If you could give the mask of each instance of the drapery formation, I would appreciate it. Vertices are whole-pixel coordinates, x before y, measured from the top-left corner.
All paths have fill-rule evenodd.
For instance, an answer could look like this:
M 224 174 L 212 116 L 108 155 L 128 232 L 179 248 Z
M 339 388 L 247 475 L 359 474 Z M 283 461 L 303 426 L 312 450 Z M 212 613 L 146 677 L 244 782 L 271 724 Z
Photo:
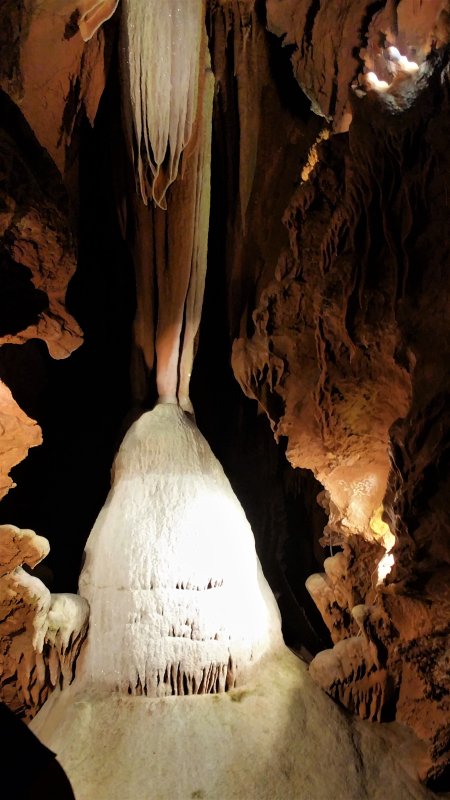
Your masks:
M 121 63 L 123 81 L 125 126 L 140 196 L 135 199 L 133 214 L 136 222 L 134 252 L 138 278 L 138 304 L 136 322 L 136 340 L 143 353 L 146 366 L 151 370 L 156 360 L 156 377 L 158 396 L 162 402 L 176 402 L 190 410 L 189 383 L 202 304 L 206 269 L 210 192 L 210 161 L 213 89 L 214 85 L 204 27 L 204 0 L 187 0 L 182 4 L 170 0 L 163 4 L 156 1 L 125 0 L 122 11 Z

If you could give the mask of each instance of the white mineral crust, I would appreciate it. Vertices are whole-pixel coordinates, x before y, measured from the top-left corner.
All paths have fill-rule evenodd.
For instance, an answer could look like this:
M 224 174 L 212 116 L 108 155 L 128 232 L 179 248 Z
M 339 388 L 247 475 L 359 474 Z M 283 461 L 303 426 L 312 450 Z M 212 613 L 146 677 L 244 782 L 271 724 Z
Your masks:
M 31 723 L 34 732 L 56 753 L 72 783 L 77 800 L 326 800 L 425 800 L 432 797 L 403 768 L 402 759 L 409 742 L 347 716 L 311 680 L 304 664 L 282 644 L 277 606 L 259 568 L 250 526 L 219 464 L 193 422 L 177 406 L 165 404 L 142 416 L 127 433 L 115 462 L 113 487 L 87 543 L 87 559 L 79 587 L 91 605 L 90 629 L 84 663 L 70 687 L 54 693 Z M 244 688 L 233 688 L 234 681 L 246 680 Z M 135 696 L 145 690 L 150 696 Z
M 189 416 L 176 405 L 161 404 L 134 423 L 123 441 L 115 461 L 113 486 L 87 542 L 85 563 L 80 580 L 80 593 L 90 602 L 90 626 L 87 648 L 78 679 L 127 692 L 157 696 L 225 691 L 241 680 L 265 652 L 282 644 L 279 615 L 275 600 L 261 572 L 250 525 L 217 459 Z

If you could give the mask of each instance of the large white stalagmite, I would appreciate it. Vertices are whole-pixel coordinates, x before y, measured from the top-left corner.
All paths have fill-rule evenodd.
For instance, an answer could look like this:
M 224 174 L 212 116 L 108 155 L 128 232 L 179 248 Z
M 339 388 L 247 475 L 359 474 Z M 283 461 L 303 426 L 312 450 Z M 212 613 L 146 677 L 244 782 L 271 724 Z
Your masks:
M 202 53 L 204 0 L 122 0 L 122 70 L 130 77 L 124 88 L 129 94 L 135 143 L 135 163 L 144 202 L 152 197 L 158 205 L 165 207 L 165 194 L 168 187 L 177 177 L 182 152 L 191 139 L 198 112 L 200 63 Z M 152 176 L 147 175 L 147 166 Z
M 176 399 L 185 410 L 192 410 L 189 398 L 189 385 L 194 355 L 194 345 L 200 322 L 206 274 L 210 200 L 212 109 L 213 105 L 214 79 L 209 64 L 209 57 L 205 43 L 206 54 L 203 74 L 201 80 L 201 100 L 194 146 L 186 162 L 183 176 L 179 177 L 169 192 L 167 212 L 163 212 L 158 208 L 154 211 L 155 262 L 158 291 L 158 319 L 155 345 L 157 360 L 157 390 L 160 398 L 172 402 Z
M 225 691 L 241 682 L 264 654 L 282 644 L 278 609 L 260 568 L 249 523 L 217 459 L 191 419 L 177 405 L 161 404 L 135 422 L 125 437 L 115 461 L 113 486 L 86 545 L 86 559 L 80 580 L 80 593 L 90 602 L 90 625 L 87 649 L 76 680 L 114 690 L 158 696 Z

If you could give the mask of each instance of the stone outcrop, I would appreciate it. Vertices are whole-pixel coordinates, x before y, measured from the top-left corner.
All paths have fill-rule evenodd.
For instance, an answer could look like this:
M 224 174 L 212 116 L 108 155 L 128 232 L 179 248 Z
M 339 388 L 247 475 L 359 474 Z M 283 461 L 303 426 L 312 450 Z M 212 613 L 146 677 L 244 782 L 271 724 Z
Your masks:
M 352 710 L 370 718 L 395 718 L 410 725 L 430 746 L 421 774 L 437 786 L 445 785 L 447 770 L 449 691 L 441 674 L 449 644 L 448 611 L 449 530 L 446 503 L 448 480 L 447 453 L 448 353 L 448 243 L 441 233 L 445 226 L 448 106 L 447 19 L 443 3 L 422 4 L 413 16 L 411 4 L 380 4 L 360 23 L 366 4 L 267 3 L 269 26 L 295 47 L 292 58 L 297 79 L 327 123 L 305 161 L 301 180 L 284 214 L 290 245 L 279 255 L 274 274 L 260 290 L 248 326 L 254 330 L 234 341 L 232 366 L 243 390 L 266 411 L 276 437 L 287 438 L 287 455 L 293 466 L 310 468 L 326 488 L 321 500 L 330 515 L 323 543 L 344 548 L 309 586 L 336 643 L 335 651 L 316 657 L 311 670 L 321 685 Z M 433 690 L 433 674 L 441 676 Z M 355 533 L 366 543 L 355 544 Z
M 35 138 L 34 134 L 15 105 L 3 93 L 0 99 L 2 111 L 2 126 L 0 130 L 0 167 L 3 177 L 0 189 L 0 221 L 2 285 L 2 318 L 0 332 L 0 344 L 20 344 L 32 338 L 44 339 L 53 358 L 65 358 L 83 342 L 81 330 L 64 306 L 67 286 L 76 268 L 75 244 L 70 227 L 67 197 L 56 169 Z
M 16 106 L 0 91 L 1 122 L 0 127 L 0 171 L 2 178 L 0 185 L 0 275 L 2 287 L 0 302 L 0 345 L 21 344 L 32 339 L 43 339 L 54 358 L 65 358 L 82 343 L 82 333 L 74 318 L 66 311 L 65 298 L 68 283 L 76 268 L 74 240 L 70 231 L 67 200 L 60 178 L 53 164 L 36 141 L 34 135 Z M 42 440 L 39 427 L 18 407 L 7 387 L 1 383 L 0 400 L 1 412 L 4 422 L 0 439 L 0 468 L 2 476 L 0 491 L 2 497 L 14 483 L 8 476 L 9 470 L 26 456 L 29 447 L 40 444 Z
M 292 61 L 295 76 L 311 103 L 312 110 L 329 121 L 336 132 L 348 131 L 352 118 L 350 87 L 357 84 L 369 72 L 374 72 L 378 80 L 392 80 L 392 63 L 387 52 L 387 46 L 397 46 L 405 58 L 422 63 L 433 48 L 445 46 L 448 41 L 448 4 L 443 0 L 434 0 L 418 4 L 413 0 L 388 1 L 368 4 L 365 0 L 342 0 L 338 3 L 319 3 L 314 0 L 267 0 L 267 18 L 269 30 L 283 37 L 283 46 L 294 46 Z
M 0 533 L 0 699 L 27 720 L 32 718 L 55 686 L 71 682 L 79 652 L 86 635 L 88 622 L 88 603 L 77 595 L 61 594 L 51 595 L 45 584 L 21 567 L 34 568 L 49 552 L 49 541 L 30 530 L 21 530 L 12 525 L 1 525 Z
M 65 358 L 82 344 L 82 331 L 67 309 L 65 303 L 68 284 L 76 269 L 76 250 L 72 228 L 77 195 L 77 143 L 75 133 L 83 113 L 93 122 L 105 81 L 105 37 L 101 31 L 86 46 L 78 30 L 76 3 L 37 2 L 3 2 L 0 13 L 0 275 L 2 286 L 0 305 L 0 344 L 22 344 L 32 339 L 44 340 L 53 359 Z M 40 430 L 15 404 L 7 388 L 2 385 L 1 407 L 7 421 L 0 441 L 1 495 L 14 485 L 7 475 L 12 466 L 24 458 L 29 447 L 41 443 Z M 84 3 L 83 14 L 88 14 L 95 2 Z

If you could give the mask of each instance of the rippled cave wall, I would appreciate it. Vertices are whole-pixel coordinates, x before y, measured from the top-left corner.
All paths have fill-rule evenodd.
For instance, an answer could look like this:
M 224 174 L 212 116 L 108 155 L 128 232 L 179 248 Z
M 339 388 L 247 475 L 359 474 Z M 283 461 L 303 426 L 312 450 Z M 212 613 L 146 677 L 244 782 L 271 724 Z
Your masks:
M 311 661 L 311 675 L 338 701 L 365 718 L 406 723 L 429 748 L 420 773 L 435 789 L 448 787 L 450 731 L 450 568 L 448 436 L 450 330 L 448 205 L 449 135 L 448 3 L 429 0 L 310 2 L 306 0 L 209 0 L 206 21 L 215 80 L 210 237 L 205 301 L 191 389 L 197 422 L 220 459 L 251 521 L 263 567 L 281 607 L 286 641 Z M 4 2 L 0 12 L 0 408 L 1 522 L 29 528 L 50 539 L 51 553 L 40 573 L 55 591 L 75 591 L 86 537 L 107 493 L 112 456 L 131 419 L 156 401 L 155 376 L 147 366 L 133 322 L 142 287 L 134 271 L 136 201 L 132 173 L 122 132 L 118 52 L 119 10 L 86 45 L 79 36 L 74 4 Z M 393 534 L 392 570 L 380 581 L 376 571 Z

